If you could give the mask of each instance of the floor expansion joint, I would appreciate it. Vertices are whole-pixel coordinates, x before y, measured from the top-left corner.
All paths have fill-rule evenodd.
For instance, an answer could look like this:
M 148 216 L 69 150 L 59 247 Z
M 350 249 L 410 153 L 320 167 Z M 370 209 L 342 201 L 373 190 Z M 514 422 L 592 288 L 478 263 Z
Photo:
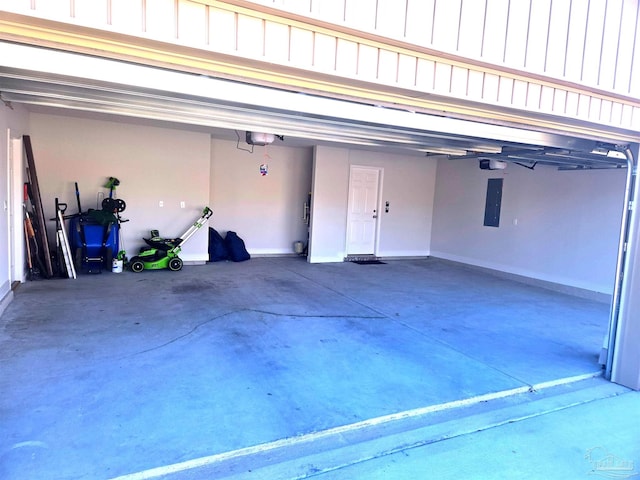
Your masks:
M 358 463 L 418 447 L 551 413 L 585 403 L 626 393 L 628 389 L 601 379 L 601 371 L 512 389 L 392 414 L 329 429 L 221 453 L 118 477 L 112 480 L 136 480 L 158 478 L 175 480 L 195 478 L 222 478 L 236 480 L 256 478 L 273 478 L 300 479 L 314 476 Z

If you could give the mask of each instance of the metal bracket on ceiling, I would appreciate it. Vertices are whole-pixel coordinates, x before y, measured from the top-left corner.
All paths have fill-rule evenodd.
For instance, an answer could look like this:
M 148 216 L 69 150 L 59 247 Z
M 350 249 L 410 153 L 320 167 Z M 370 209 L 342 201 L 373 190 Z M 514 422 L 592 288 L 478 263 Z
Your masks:
M 0 101 L 2 101 L 6 107 L 12 110 L 14 110 L 13 106 L 11 102 L 2 98 L 2 92 L 0 92 Z
M 563 171 L 622 168 L 626 167 L 626 162 L 623 157 L 623 153 L 627 146 L 616 146 L 608 144 L 599 143 L 590 151 L 575 151 L 570 149 L 549 147 L 537 147 L 523 148 L 508 146 L 503 146 L 500 153 L 469 152 L 465 155 L 449 155 L 448 158 L 452 160 L 481 159 L 493 159 L 511 162 L 527 168 L 532 169 L 538 164 L 554 166 Z M 619 155 L 614 155 L 610 153 L 615 152 Z

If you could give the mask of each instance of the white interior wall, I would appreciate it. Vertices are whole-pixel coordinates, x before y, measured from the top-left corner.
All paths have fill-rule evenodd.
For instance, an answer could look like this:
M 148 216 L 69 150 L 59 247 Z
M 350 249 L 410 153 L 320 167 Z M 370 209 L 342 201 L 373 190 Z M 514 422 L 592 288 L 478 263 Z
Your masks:
M 257 146 L 253 155 L 236 149 L 236 142 L 211 140 L 207 134 L 139 125 L 35 113 L 28 117 L 46 216 L 52 218 L 55 197 L 68 204 L 70 213 L 77 211 L 73 181 L 79 181 L 83 210 L 97 207 L 97 194 L 108 195 L 102 185 L 110 175 L 122 180 L 116 195 L 127 202 L 123 238 L 128 253 L 136 252 L 150 228 L 158 228 L 163 236 L 175 236 L 183 232 L 209 203 L 215 214 L 210 224 L 223 233 L 232 229 L 240 234 L 252 254 L 293 253 L 292 242 L 305 239 L 307 231 L 302 218 L 302 208 L 313 179 L 311 246 L 309 262 L 343 261 L 345 250 L 349 165 L 383 167 L 381 202 L 390 201 L 390 213 L 381 212 L 379 242 L 376 253 L 383 257 L 431 255 L 603 293 L 611 293 L 625 171 L 560 172 L 553 168 L 539 167 L 532 171 L 512 164 L 504 171 L 481 171 L 475 162 L 440 161 L 437 168 L 434 160 L 343 148 L 319 146 L 313 150 L 270 145 L 266 150 Z M 505 177 L 501 227 L 482 227 L 487 177 Z M 184 248 L 185 261 L 207 260 L 207 235 L 198 234 Z M 27 115 L 11 112 L 15 132 L 27 130 Z M 8 288 L 7 265 L 2 268 L 4 293 Z M 269 174 L 263 177 L 258 170 L 261 163 L 269 164 Z M 9 123 L 6 108 L 2 117 L 5 126 Z M 6 144 L 2 150 L 6 173 Z
M 101 196 L 109 196 L 104 186 L 110 176 L 121 180 L 114 194 L 126 202 L 127 206 L 121 217 L 130 220 L 122 225 L 122 241 L 129 257 L 133 256 L 144 243 L 141 237 L 148 237 L 150 229 L 158 229 L 161 236 L 172 238 L 181 235 L 200 215 L 209 198 L 210 140 L 208 134 L 145 126 L 133 123 L 120 123 L 38 113 L 31 113 L 30 118 L 30 133 L 46 219 L 54 217 L 54 198 L 68 204 L 67 214 L 77 213 L 74 182 L 78 181 L 82 210 L 100 208 Z M 207 260 L 208 237 L 204 229 L 186 244 L 181 255 L 185 262 L 203 262 Z M 52 221 L 49 227 L 52 232 L 55 226 Z M 185 202 L 185 208 L 180 207 L 180 202 Z M 51 233 L 50 240 L 55 238 Z
M 0 209 L 0 249 L 2 253 L 0 257 L 0 314 L 8 303 L 11 292 L 11 256 L 11 234 L 9 208 L 12 203 L 10 197 L 11 193 L 9 171 L 9 165 L 11 142 L 11 138 L 20 138 L 28 129 L 28 113 L 19 105 L 10 106 L 0 102 L 0 196 L 6 208 Z
M 26 262 L 21 260 L 27 256 L 25 236 L 24 190 L 23 186 L 26 174 L 24 148 L 22 135 L 9 130 L 8 134 L 9 150 L 9 159 L 8 180 L 10 201 L 8 202 L 9 210 L 9 234 L 12 240 L 9 250 L 9 274 L 11 282 L 24 282 L 27 278 Z
M 0 257 L 0 299 L 4 298 L 11 290 L 10 281 L 10 267 L 9 256 L 5 252 L 10 253 L 10 247 L 11 237 L 9 225 L 9 213 L 5 207 L 4 209 L 0 209 L 0 236 L 3 253 Z M 10 128 L 8 115 L 5 114 L 6 107 L 2 107 L 4 113 L 0 118 L 0 157 L 0 169 L 3 181 L 0 184 L 0 197 L 3 201 L 6 206 L 10 199 L 8 176 L 9 160 L 9 150 L 10 146 L 8 141 Z
M 384 206 L 379 213 L 379 242 L 376 248 L 376 254 L 381 257 L 426 256 L 430 255 L 430 241 L 437 162 L 423 158 L 352 149 L 319 146 L 315 148 L 313 188 L 310 262 L 342 262 L 346 253 L 346 231 L 350 165 L 378 167 L 383 169 L 382 183 L 380 191 L 382 206 L 388 201 L 390 205 L 389 212 L 384 212 Z
M 612 292 L 626 172 L 622 170 L 601 171 L 559 171 L 555 168 L 539 166 L 532 170 L 511 164 L 503 171 L 480 170 L 476 161 L 456 161 L 441 159 L 438 164 L 432 240 L 432 255 L 439 257 L 537 279 L 608 294 Z M 483 227 L 487 178 L 504 178 L 500 227 Z
M 276 143 L 265 147 L 255 146 L 252 153 L 237 148 L 237 142 L 213 139 L 211 145 L 211 183 L 210 204 L 214 212 L 210 224 L 224 236 L 228 230 L 235 231 L 244 241 L 248 251 L 253 255 L 294 254 L 293 243 L 297 241 L 307 242 L 308 229 L 303 219 L 303 208 L 311 188 L 312 149 L 285 147 Z M 264 176 L 259 172 L 262 164 L 268 165 L 268 174 Z M 251 148 L 241 141 L 240 148 Z
M 346 250 L 346 227 L 349 173 L 349 149 L 320 146 L 316 146 L 314 151 L 312 197 L 309 250 L 308 261 L 312 263 L 335 262 L 343 262 Z
M 430 252 L 430 242 L 437 162 L 423 157 L 402 156 L 361 150 L 349 150 L 349 161 L 350 165 L 361 165 L 384 168 L 382 187 L 380 191 L 382 207 L 379 212 L 380 226 L 379 243 L 377 247 L 377 255 L 383 257 L 406 256 L 428 256 Z M 384 205 L 388 201 L 390 205 L 389 212 L 385 212 Z

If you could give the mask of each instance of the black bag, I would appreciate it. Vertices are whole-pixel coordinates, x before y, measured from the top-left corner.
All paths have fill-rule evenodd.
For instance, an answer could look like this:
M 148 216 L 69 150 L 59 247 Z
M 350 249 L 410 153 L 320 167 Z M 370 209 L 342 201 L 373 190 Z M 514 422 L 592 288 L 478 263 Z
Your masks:
M 208 244 L 209 261 L 212 262 L 227 260 L 229 259 L 229 253 L 227 247 L 223 238 L 216 230 L 209 226 L 209 246 Z
M 250 255 L 246 249 L 244 242 L 236 233 L 232 231 L 228 231 L 226 235 L 225 242 L 229 255 L 229 257 L 232 261 L 237 262 L 245 261 L 250 259 Z

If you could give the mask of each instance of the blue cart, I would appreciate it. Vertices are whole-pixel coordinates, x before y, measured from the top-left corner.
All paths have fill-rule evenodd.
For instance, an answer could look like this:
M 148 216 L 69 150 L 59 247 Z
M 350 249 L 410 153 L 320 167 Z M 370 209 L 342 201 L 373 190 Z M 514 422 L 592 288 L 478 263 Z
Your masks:
M 69 229 L 69 238 L 71 250 L 75 260 L 76 266 L 79 270 L 89 273 L 101 273 L 104 268 L 111 272 L 113 259 L 117 256 L 119 249 L 119 226 L 118 222 L 97 221 L 89 212 L 70 218 Z

